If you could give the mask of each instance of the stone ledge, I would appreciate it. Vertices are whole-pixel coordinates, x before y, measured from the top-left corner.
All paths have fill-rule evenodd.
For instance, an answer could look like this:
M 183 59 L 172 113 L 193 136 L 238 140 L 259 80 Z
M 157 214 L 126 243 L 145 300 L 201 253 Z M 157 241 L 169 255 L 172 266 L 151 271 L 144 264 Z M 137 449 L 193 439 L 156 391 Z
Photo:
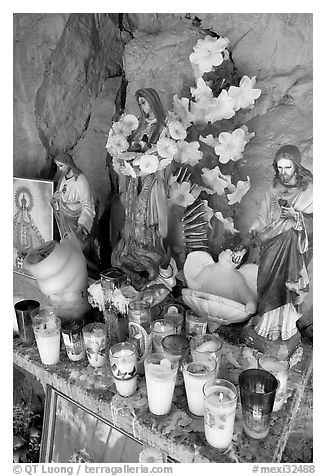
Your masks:
M 287 401 L 280 412 L 273 414 L 270 432 L 266 440 L 256 441 L 247 437 L 243 430 L 241 412 L 238 403 L 232 446 L 225 454 L 221 455 L 207 445 L 204 434 L 203 419 L 192 419 L 187 413 L 187 405 L 184 387 L 177 387 L 174 394 L 172 409 L 169 416 L 161 420 L 153 417 L 148 410 L 145 379 L 139 377 L 137 392 L 130 398 L 122 398 L 115 393 L 114 383 L 109 369 L 103 367 L 100 388 L 84 388 L 90 385 L 88 379 L 73 378 L 77 371 L 83 371 L 79 375 L 92 375 L 93 370 L 88 365 L 86 360 L 80 363 L 71 363 L 67 357 L 64 348 L 61 349 L 60 362 L 50 369 L 41 364 L 35 342 L 31 348 L 24 348 L 21 344 L 19 338 L 14 338 L 14 364 L 32 374 L 41 382 L 42 386 L 51 385 L 60 391 L 116 426 L 143 442 L 163 450 L 175 460 L 186 463 L 204 462 L 219 463 L 242 462 L 275 463 L 280 462 L 306 385 L 312 370 L 312 347 L 304 345 L 303 360 L 290 371 Z M 237 383 L 238 375 L 244 368 L 236 368 L 229 359 L 230 355 L 242 363 L 243 346 L 236 346 L 224 343 L 221 367 L 221 377 Z

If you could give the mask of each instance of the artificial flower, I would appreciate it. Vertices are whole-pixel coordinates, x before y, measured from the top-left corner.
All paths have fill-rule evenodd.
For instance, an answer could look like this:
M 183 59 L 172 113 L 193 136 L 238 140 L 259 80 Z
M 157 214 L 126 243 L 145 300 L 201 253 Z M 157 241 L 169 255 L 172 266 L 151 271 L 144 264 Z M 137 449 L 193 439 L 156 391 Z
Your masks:
M 148 174 L 155 173 L 158 169 L 159 164 L 159 160 L 157 156 L 153 155 L 142 155 L 140 159 L 139 160 L 139 164 L 138 164 L 141 171 L 147 175 Z
M 113 150 L 115 154 L 118 153 L 123 152 L 127 150 L 129 146 L 129 144 L 125 137 L 121 134 L 112 134 L 111 136 L 109 135 L 106 146 L 107 149 Z
M 125 160 L 123 162 L 123 166 L 120 167 L 120 170 L 123 175 L 130 176 L 134 178 L 136 178 L 136 173 L 133 167 Z
M 220 133 L 218 137 L 219 144 L 214 147 L 215 152 L 219 157 L 219 161 L 224 164 L 230 161 L 237 161 L 241 159 L 243 155 L 243 151 L 246 145 L 245 134 L 244 129 L 238 128 L 231 133 L 225 132 Z
M 169 198 L 170 203 L 176 204 L 182 207 L 186 207 L 190 205 L 195 201 L 195 197 L 190 193 L 190 186 L 191 186 L 189 182 L 183 182 L 179 183 L 174 181 L 171 185 L 170 189 Z
M 209 226 L 211 229 L 211 227 L 210 223 L 212 218 L 214 214 L 214 210 L 210 207 L 208 206 L 208 202 L 207 200 L 203 200 L 204 207 L 205 211 L 205 216 L 207 220 Z
M 191 113 L 193 117 L 193 123 L 196 124 L 200 123 L 203 124 L 207 124 L 208 122 L 207 118 L 206 117 L 206 112 L 210 102 L 206 100 L 197 103 L 192 101 L 190 107 Z
M 185 141 L 181 141 L 177 143 L 177 152 L 174 158 L 174 160 L 183 164 L 188 164 L 193 166 L 199 163 L 203 156 L 202 152 L 198 150 L 201 145 L 197 142 L 193 142 L 189 143 Z
M 171 139 L 163 137 L 160 137 L 160 138 L 157 143 L 157 150 L 159 154 L 162 158 L 173 159 L 174 156 L 177 151 L 177 146 L 175 142 Z
M 245 140 L 247 144 L 249 142 L 251 138 L 255 136 L 255 132 L 249 133 L 248 127 L 246 125 L 242 125 L 240 128 L 244 130 L 245 134 Z
M 172 121 L 168 123 L 168 127 L 170 135 L 171 135 L 172 139 L 177 140 L 182 140 L 186 138 L 187 134 L 186 128 L 184 126 L 181 121 Z
M 224 193 L 224 189 L 228 186 L 228 182 L 221 176 L 220 168 L 217 166 L 213 169 L 203 168 L 202 171 L 203 172 L 201 176 L 202 178 L 203 183 L 206 185 L 216 193 L 219 195 L 223 195 Z
M 247 76 L 243 76 L 240 82 L 239 87 L 234 86 L 230 86 L 228 93 L 230 96 L 234 98 L 235 102 L 235 112 L 242 108 L 252 108 L 256 99 L 261 95 L 261 89 L 253 89 L 256 82 L 256 77 L 251 78 L 251 79 Z
M 229 205 L 232 205 L 236 203 L 236 202 L 240 203 L 240 202 L 243 197 L 248 191 L 250 188 L 250 179 L 248 175 L 247 177 L 247 181 L 238 181 L 236 187 L 236 189 L 231 194 L 227 194 L 228 202 Z
M 210 72 L 213 66 L 218 66 L 223 62 L 224 58 L 222 53 L 229 44 L 229 40 L 225 38 L 215 38 L 208 35 L 203 39 L 199 39 L 196 44 L 193 48 L 194 52 L 190 54 L 189 58 L 191 63 L 197 65 L 198 68 L 201 75 L 206 72 Z
M 132 131 L 133 131 L 136 129 L 137 129 L 139 122 L 137 118 L 137 117 L 132 114 L 124 114 L 126 115 L 122 115 L 119 122 L 121 122 Z
M 111 130 L 117 135 L 121 135 L 125 137 L 128 137 L 131 133 L 132 131 L 129 126 L 120 121 L 112 124 L 112 128 Z
M 179 99 L 177 95 L 174 95 L 173 100 L 173 110 L 177 117 L 182 123 L 186 128 L 190 126 L 194 118 L 190 111 L 189 110 L 189 99 L 184 97 L 180 99 Z
M 224 218 L 221 212 L 215 212 L 214 215 L 219 221 L 223 223 L 223 226 L 224 230 L 229 232 L 232 234 L 237 233 L 240 231 L 236 229 L 235 230 L 233 219 L 230 217 L 228 217 Z
M 173 159 L 171 158 L 169 159 L 162 159 L 159 161 L 158 170 L 163 170 L 169 165 L 170 165 Z
M 218 139 L 214 138 L 212 134 L 207 135 L 209 136 L 204 137 L 200 135 L 199 138 L 200 141 L 204 143 L 210 147 L 214 148 L 215 146 L 219 144 L 219 143 Z
M 197 81 L 197 87 L 195 88 L 191 87 L 190 90 L 191 90 L 191 94 L 195 99 L 196 102 L 199 102 L 201 98 L 202 99 L 204 98 L 209 100 L 210 101 L 213 97 L 213 93 L 211 89 L 206 83 L 201 76 Z
M 226 90 L 222 90 L 220 94 L 217 98 L 213 98 L 207 108 L 206 114 L 206 118 L 209 122 L 213 123 L 219 120 L 232 118 L 235 114 L 234 106 L 235 102 L 233 98 L 229 96 Z

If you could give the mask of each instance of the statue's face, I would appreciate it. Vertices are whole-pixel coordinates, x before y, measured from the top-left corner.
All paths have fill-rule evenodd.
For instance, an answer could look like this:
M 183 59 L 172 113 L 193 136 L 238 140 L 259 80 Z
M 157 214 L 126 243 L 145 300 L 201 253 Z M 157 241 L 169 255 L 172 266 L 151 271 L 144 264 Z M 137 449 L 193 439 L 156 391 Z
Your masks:
M 68 173 L 71 169 L 69 165 L 62 163 L 58 161 L 56 163 L 59 170 L 66 175 L 68 174 Z
M 292 160 L 290 159 L 282 158 L 277 161 L 277 167 L 280 181 L 282 184 L 291 185 L 295 185 L 296 183 L 296 171 L 295 166 Z
M 145 115 L 149 115 L 151 111 L 151 107 L 149 103 L 145 98 L 140 96 L 138 99 L 139 106 L 141 110 L 142 111 L 143 111 Z

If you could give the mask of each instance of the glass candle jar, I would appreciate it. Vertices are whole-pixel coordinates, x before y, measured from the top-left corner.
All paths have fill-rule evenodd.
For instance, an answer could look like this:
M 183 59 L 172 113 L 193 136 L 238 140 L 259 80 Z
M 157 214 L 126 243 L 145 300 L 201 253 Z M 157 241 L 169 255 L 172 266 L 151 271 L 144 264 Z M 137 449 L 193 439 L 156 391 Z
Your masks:
M 62 322 L 61 331 L 68 358 L 72 361 L 75 362 L 83 360 L 86 356 L 85 346 L 83 338 L 82 329 L 85 324 L 83 320 L 77 321 L 67 321 L 63 323 Z
M 275 399 L 273 407 L 273 412 L 279 411 L 282 407 L 284 403 L 286 396 L 287 388 L 287 384 L 290 366 L 289 361 L 283 360 L 279 360 L 271 355 L 262 355 L 258 360 L 258 365 L 260 369 L 267 371 L 274 375 L 278 381 L 278 387 L 276 391 Z
M 110 312 L 116 312 L 116 310 L 112 303 L 112 299 L 115 289 L 120 288 L 125 282 L 126 278 L 123 272 L 116 268 L 109 268 L 101 273 L 100 276 L 101 280 L 101 284 L 103 292 L 105 305 L 106 310 Z
M 91 323 L 83 327 L 82 331 L 86 350 L 86 354 L 90 365 L 95 368 L 103 366 L 106 362 L 106 343 L 107 339 L 106 326 L 102 323 L 97 322 Z
M 37 311 L 32 311 L 36 313 L 32 315 L 33 329 L 40 357 L 43 364 L 48 365 L 54 365 L 58 363 L 60 359 L 60 335 L 61 321 L 55 314 L 51 306 L 47 306 Z
M 191 310 L 187 310 L 186 313 L 186 334 L 189 338 L 193 337 L 197 335 L 202 335 L 206 333 L 207 331 L 207 327 L 208 321 L 207 316 L 203 315 L 199 315 L 195 313 L 195 312 Z
M 174 304 L 169 304 L 165 306 L 164 307 L 161 314 L 161 318 L 163 319 L 167 319 L 174 322 L 176 329 L 176 334 L 181 334 L 183 326 L 184 320 L 185 309 L 182 305 L 176 304 L 172 303 Z
M 151 317 L 151 311 L 150 302 L 143 300 L 135 300 L 137 301 L 130 302 L 128 306 L 128 322 L 134 322 L 140 325 L 148 332 L 150 331 Z
M 181 359 L 189 354 L 189 339 L 185 335 L 181 334 L 174 334 L 166 336 L 162 339 L 162 344 L 163 352 L 169 359 L 175 361 L 179 364 Z M 183 378 L 182 373 L 179 368 L 178 371 L 176 381 L 176 386 L 179 386 L 183 384 Z
M 137 385 L 137 357 L 136 348 L 134 344 L 130 342 L 123 342 L 114 345 L 110 348 L 109 353 L 111 368 L 117 391 L 121 397 L 129 397 L 136 391 Z
M 203 387 L 205 413 L 204 418 L 205 436 L 208 444 L 222 452 L 226 451 L 230 445 L 232 440 L 237 402 L 237 391 L 235 386 L 229 381 L 221 379 L 208 381 Z
M 151 328 L 152 344 L 152 348 L 153 352 L 163 352 L 162 343 L 162 339 L 166 336 L 171 334 L 175 334 L 175 326 L 173 322 L 168 320 L 163 319 L 159 319 L 152 322 L 150 328 Z
M 212 357 L 216 360 L 216 364 L 215 378 L 218 378 L 218 374 L 220 366 L 222 347 L 222 342 L 215 336 L 211 334 L 206 334 L 204 335 L 198 335 L 191 338 L 190 343 L 190 350 L 195 360 L 199 360 L 208 356 Z

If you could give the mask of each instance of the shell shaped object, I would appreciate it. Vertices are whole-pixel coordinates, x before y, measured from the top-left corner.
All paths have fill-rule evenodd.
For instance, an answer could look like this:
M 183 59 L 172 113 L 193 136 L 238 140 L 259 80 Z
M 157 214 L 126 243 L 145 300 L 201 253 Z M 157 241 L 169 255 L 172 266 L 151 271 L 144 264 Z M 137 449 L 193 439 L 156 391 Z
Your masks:
M 183 302 L 199 315 L 206 314 L 208 319 L 221 325 L 228 325 L 234 323 L 242 322 L 248 319 L 250 315 L 249 313 L 245 311 L 245 306 L 238 302 L 219 296 L 186 288 L 182 290 Z

